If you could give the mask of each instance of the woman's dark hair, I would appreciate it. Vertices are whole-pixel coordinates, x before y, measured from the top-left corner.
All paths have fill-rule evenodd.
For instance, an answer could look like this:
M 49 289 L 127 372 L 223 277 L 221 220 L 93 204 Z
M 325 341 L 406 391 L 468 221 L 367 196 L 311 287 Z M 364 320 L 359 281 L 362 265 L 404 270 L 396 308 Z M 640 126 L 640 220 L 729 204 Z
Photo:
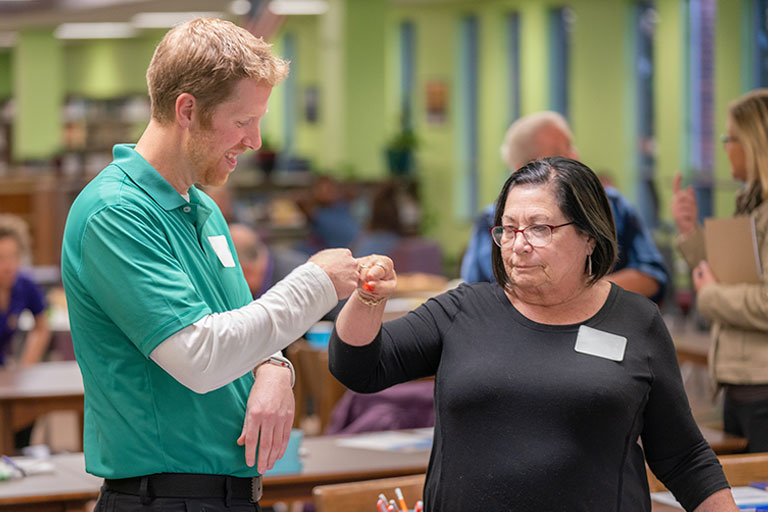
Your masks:
M 595 247 L 591 257 L 592 274 L 587 285 L 592 285 L 611 271 L 614 266 L 618 255 L 616 229 L 609 201 L 598 178 L 592 170 L 578 161 L 561 157 L 551 157 L 530 162 L 513 173 L 505 183 L 496 202 L 494 225 L 500 225 L 510 190 L 518 185 L 552 185 L 558 206 L 566 218 L 574 223 L 575 227 L 595 240 Z M 493 271 L 497 282 L 505 289 L 512 285 L 506 272 L 499 247 L 493 243 L 492 252 Z M 587 271 L 587 264 L 585 260 L 585 274 Z

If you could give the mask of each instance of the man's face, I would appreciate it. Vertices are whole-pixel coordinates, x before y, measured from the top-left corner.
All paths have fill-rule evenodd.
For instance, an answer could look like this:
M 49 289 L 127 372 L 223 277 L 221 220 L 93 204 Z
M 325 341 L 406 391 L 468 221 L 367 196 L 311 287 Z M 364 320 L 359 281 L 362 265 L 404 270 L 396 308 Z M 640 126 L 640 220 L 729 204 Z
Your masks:
M 187 140 L 185 147 L 190 163 L 194 168 L 195 181 L 203 185 L 218 186 L 224 184 L 237 165 L 237 156 L 248 149 L 257 150 L 261 147 L 260 120 L 267 111 L 267 104 L 272 88 L 251 79 L 243 79 L 235 87 L 229 99 L 215 108 L 211 117 L 210 126 L 202 126 L 198 118 L 190 128 L 190 136 Z

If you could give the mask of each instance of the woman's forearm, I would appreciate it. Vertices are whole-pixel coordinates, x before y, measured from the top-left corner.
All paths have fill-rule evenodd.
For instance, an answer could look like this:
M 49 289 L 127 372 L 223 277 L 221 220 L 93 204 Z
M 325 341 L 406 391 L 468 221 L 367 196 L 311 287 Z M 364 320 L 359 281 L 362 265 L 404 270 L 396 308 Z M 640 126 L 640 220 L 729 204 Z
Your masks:
M 395 291 L 397 280 L 391 259 L 385 256 L 375 255 L 359 258 L 360 266 L 360 285 L 349 298 L 339 314 L 335 326 L 339 338 L 349 345 L 358 346 L 363 346 L 372 342 L 380 330 L 387 298 Z
M 25 345 L 20 361 L 22 365 L 28 365 L 35 364 L 41 361 L 48 347 L 50 341 L 51 335 L 50 329 L 44 312 L 35 316 L 35 324 L 34 329 L 30 330 L 25 341 Z
M 386 300 L 374 305 L 364 304 L 368 299 L 360 296 L 356 290 L 349 298 L 336 319 L 336 329 L 339 336 L 346 344 L 357 346 L 368 345 L 375 338 L 381 327 Z

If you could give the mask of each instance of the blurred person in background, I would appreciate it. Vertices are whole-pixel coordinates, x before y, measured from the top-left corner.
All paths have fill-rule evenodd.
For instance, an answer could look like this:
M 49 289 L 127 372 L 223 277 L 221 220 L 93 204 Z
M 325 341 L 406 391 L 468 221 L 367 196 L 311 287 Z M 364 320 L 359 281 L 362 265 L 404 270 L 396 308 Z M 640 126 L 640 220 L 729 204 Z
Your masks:
M 619 251 L 616 265 L 606 278 L 630 291 L 642 294 L 658 302 L 662 298 L 669 279 L 663 258 L 655 244 L 651 235 L 632 206 L 611 186 L 604 186 L 610 202 L 616 225 Z M 501 148 L 501 156 L 511 173 L 530 161 L 545 157 L 556 156 L 578 159 L 578 153 L 572 142 L 572 135 L 566 120 L 557 112 L 543 111 L 519 118 L 509 127 Z M 461 265 L 461 277 L 465 282 L 493 281 L 491 254 L 493 244 L 490 233 L 495 205 L 487 206 L 476 222 Z
M 28 331 L 19 360 L 20 365 L 30 365 L 41 361 L 50 341 L 50 331 L 46 315 L 46 304 L 44 292 L 32 279 L 20 271 L 21 264 L 29 249 L 29 239 L 28 228 L 22 219 L 8 214 L 1 214 L 0 220 L 0 365 L 5 363 L 5 358 L 12 338 L 17 331 L 19 317 L 25 310 L 33 314 L 34 326 Z
M 350 247 L 360 232 L 360 224 L 353 212 L 351 198 L 347 197 L 344 189 L 336 179 L 329 175 L 319 175 L 314 178 L 310 191 L 296 200 L 297 205 L 305 216 L 309 226 L 310 233 L 307 242 L 298 248 L 310 254 L 316 251 L 332 247 Z
M 405 230 L 403 225 L 400 205 L 401 199 L 398 186 L 393 181 L 388 181 L 377 186 L 372 194 L 370 216 L 366 228 L 355 241 L 352 247 L 353 254 L 357 257 L 373 254 L 381 254 L 391 257 L 393 251 L 402 240 L 405 235 Z
M 24 366 L 35 364 L 43 359 L 49 344 L 51 335 L 46 314 L 46 302 L 44 292 L 32 279 L 20 272 L 21 264 L 29 250 L 29 236 L 27 224 L 20 218 L 9 214 L 1 214 L 0 219 L 0 366 L 4 365 L 13 339 L 19 328 L 19 318 L 23 312 L 28 311 L 33 315 L 34 325 L 26 334 L 18 363 Z M 14 434 L 15 449 L 19 449 L 29 445 L 32 429 L 31 425 Z
M 745 184 L 736 198 L 735 216 L 753 216 L 758 252 L 764 278 L 760 284 L 720 284 L 706 261 L 704 231 L 698 220 L 698 207 L 694 191 L 690 186 L 683 189 L 681 174 L 676 175 L 671 210 L 679 233 L 678 248 L 693 271 L 692 278 L 696 294 L 696 306 L 701 315 L 712 322 L 712 342 L 708 361 L 713 381 L 724 389 L 723 421 L 725 431 L 748 438 L 748 450 L 752 452 L 768 452 L 768 280 L 768 172 L 768 89 L 759 89 L 746 94 L 729 105 L 722 142 L 730 164 L 732 177 Z
M 268 246 L 256 230 L 244 224 L 229 224 L 230 233 L 245 279 L 254 298 L 259 298 L 274 285 L 286 277 L 293 270 L 307 261 L 307 256 L 301 252 L 286 248 Z

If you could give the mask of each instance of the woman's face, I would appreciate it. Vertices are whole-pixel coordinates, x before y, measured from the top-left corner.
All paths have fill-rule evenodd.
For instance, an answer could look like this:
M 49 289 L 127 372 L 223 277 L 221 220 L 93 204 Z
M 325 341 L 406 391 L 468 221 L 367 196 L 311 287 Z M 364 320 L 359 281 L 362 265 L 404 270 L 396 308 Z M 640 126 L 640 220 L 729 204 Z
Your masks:
M 584 286 L 586 257 L 593 251 L 594 242 L 585 234 L 576 229 L 574 224 L 553 229 L 551 242 L 543 247 L 533 247 L 526 240 L 522 233 L 518 233 L 515 237 L 502 245 L 501 254 L 506 272 L 513 285 L 522 291 L 545 291 L 562 287 Z M 558 205 L 551 185 L 517 185 L 508 194 L 502 218 L 502 225 L 523 229 L 534 224 L 546 224 L 554 226 L 570 222 L 561 211 Z
M 729 115 L 726 121 L 726 134 L 728 138 L 724 143 L 724 148 L 731 166 L 732 177 L 737 180 L 743 181 L 747 181 L 746 159 L 742 143 L 736 138 L 732 119 Z
M 21 258 L 21 253 L 19 245 L 15 238 L 9 236 L 0 238 L 0 288 L 9 288 L 15 281 L 19 269 Z

